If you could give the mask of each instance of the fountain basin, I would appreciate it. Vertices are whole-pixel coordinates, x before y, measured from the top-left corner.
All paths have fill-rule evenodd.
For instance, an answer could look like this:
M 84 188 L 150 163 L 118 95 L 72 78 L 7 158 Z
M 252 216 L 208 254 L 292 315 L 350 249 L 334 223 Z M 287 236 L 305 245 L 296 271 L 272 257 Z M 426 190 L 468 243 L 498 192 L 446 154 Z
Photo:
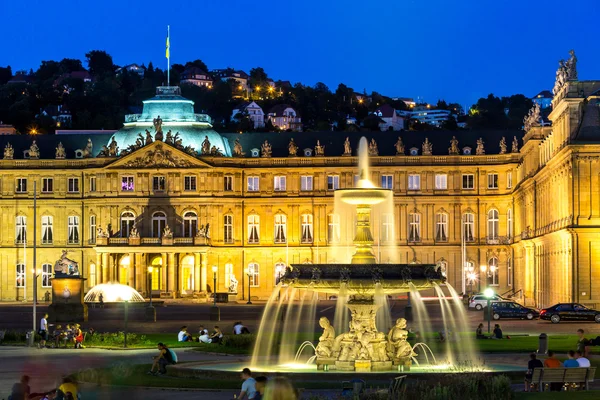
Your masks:
M 393 193 L 389 189 L 371 188 L 355 188 L 353 189 L 340 189 L 336 190 L 336 193 L 344 203 L 355 205 L 375 205 L 382 202 Z

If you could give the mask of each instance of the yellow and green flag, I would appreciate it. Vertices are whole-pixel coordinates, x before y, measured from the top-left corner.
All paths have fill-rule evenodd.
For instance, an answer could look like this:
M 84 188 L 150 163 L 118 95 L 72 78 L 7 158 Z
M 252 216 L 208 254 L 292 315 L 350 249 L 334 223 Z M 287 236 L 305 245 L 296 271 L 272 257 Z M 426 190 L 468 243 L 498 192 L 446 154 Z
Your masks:
M 170 46 L 169 33 L 169 29 L 168 32 L 166 40 L 166 58 L 169 59 L 170 57 Z

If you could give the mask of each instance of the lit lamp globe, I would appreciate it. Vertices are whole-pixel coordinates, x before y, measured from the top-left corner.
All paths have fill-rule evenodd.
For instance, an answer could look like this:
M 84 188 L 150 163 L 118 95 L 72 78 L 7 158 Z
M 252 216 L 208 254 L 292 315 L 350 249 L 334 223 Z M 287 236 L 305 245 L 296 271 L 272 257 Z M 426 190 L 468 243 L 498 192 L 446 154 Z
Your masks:
M 216 274 L 218 270 L 218 267 L 216 266 L 212 266 L 212 270 L 214 274 Z
M 122 291 L 122 292 L 119 297 L 124 301 L 127 302 L 131 301 L 132 295 L 131 291 Z
M 153 272 L 153 267 L 151 266 L 150 265 L 147 269 L 148 272 L 151 273 Z
M 484 296 L 489 299 L 491 299 L 494 295 L 495 294 L 493 289 L 489 288 L 488 288 L 484 290 Z

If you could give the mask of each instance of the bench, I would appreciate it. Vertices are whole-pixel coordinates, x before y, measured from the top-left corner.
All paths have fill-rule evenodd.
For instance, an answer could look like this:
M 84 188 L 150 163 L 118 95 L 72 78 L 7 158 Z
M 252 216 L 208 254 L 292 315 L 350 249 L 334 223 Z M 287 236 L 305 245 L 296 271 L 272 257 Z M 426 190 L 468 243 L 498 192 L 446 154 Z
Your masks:
M 531 381 L 531 383 L 538 386 L 540 391 L 544 391 L 545 384 L 556 383 L 574 383 L 583 384 L 585 390 L 589 390 L 589 384 L 594 381 L 596 367 L 591 367 L 589 368 L 538 368 L 534 369 Z
M 398 400 L 403 393 L 403 387 L 406 381 L 407 375 L 403 375 L 394 378 L 390 380 L 390 384 L 387 390 L 378 390 L 375 394 L 382 395 L 387 395 L 386 399 L 393 400 Z

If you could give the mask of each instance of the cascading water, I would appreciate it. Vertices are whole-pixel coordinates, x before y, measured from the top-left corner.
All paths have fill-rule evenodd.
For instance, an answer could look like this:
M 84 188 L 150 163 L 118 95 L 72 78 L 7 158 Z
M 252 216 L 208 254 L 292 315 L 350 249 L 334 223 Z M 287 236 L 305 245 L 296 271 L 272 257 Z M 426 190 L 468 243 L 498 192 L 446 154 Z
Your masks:
M 288 303 L 283 326 L 283 330 L 286 334 L 282 335 L 281 344 L 279 350 L 279 355 L 278 359 L 280 364 L 284 364 L 294 362 L 296 354 L 298 338 L 301 334 L 309 336 L 311 340 L 314 333 L 314 323 L 318 298 L 314 291 L 308 290 L 300 293 L 300 303 L 294 304 L 297 290 L 292 287 L 290 299 Z
M 334 318 L 334 324 L 333 324 L 335 332 L 341 332 L 348 328 L 349 321 L 349 312 L 346 306 L 347 302 L 348 304 L 349 297 L 347 293 L 347 283 L 341 283 L 339 293 L 337 297 Z
M 376 305 L 380 307 L 377 309 L 376 320 L 376 324 L 378 331 L 383 332 L 388 332 L 392 325 L 392 321 L 389 303 L 387 296 L 383 291 L 381 283 L 375 283 L 375 289 L 374 300 Z
M 259 365 L 259 358 L 263 357 L 269 359 L 272 353 L 274 342 L 274 337 L 276 332 L 277 324 L 280 318 L 280 314 L 281 306 L 286 296 L 280 296 L 280 292 L 283 284 L 280 281 L 276 286 L 269 298 L 265 307 L 257 333 L 257 337 L 254 348 L 250 365 L 255 366 Z M 290 289 L 286 288 L 286 292 Z
M 409 283 L 411 300 L 411 304 L 412 304 L 416 313 L 417 321 L 416 321 L 419 332 L 421 336 L 421 340 L 427 343 L 426 335 L 427 333 L 431 334 L 433 331 L 430 317 L 427 308 L 423 299 L 420 293 L 412 283 Z
M 458 329 L 462 332 L 469 332 L 469 327 L 467 314 L 461 298 L 455 289 L 448 282 L 446 285 L 452 298 L 454 305 L 454 307 L 457 311 L 458 316 L 457 320 L 458 324 Z M 480 363 L 479 357 L 471 335 L 463 341 L 464 349 L 470 361 L 474 366 Z

